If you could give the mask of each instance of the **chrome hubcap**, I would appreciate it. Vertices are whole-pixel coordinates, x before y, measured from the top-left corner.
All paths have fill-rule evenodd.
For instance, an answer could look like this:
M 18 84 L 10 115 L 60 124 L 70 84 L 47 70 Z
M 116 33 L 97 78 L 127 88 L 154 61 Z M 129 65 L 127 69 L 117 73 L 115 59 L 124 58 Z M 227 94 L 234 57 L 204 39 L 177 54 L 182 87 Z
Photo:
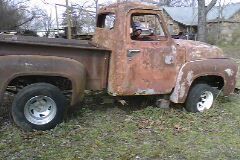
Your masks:
M 205 110 L 206 110 L 210 109 L 213 104 L 214 98 L 214 97 L 212 93 L 213 92 L 208 91 L 204 91 L 206 92 L 202 92 L 204 93 L 200 96 L 199 101 L 197 104 L 197 107 L 198 111 L 203 112 Z
M 53 120 L 56 115 L 57 109 L 56 104 L 54 101 L 54 100 L 47 96 L 34 96 L 36 97 L 32 97 L 30 100 L 29 99 L 25 105 L 24 110 L 24 114 L 27 120 L 32 123 L 38 125 L 43 125 L 48 123 Z

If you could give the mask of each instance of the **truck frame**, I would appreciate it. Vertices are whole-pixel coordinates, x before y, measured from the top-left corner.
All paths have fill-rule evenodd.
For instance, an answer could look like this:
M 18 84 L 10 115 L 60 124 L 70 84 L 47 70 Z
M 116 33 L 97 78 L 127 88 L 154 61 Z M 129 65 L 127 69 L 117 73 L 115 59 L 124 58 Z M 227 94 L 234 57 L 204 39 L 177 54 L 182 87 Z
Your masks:
M 54 39 L 14 36 L 0 36 L 0 73 L 2 74 L 0 78 L 0 100 L 2 103 L 5 91 L 9 91 L 15 94 L 11 109 L 12 116 L 16 124 L 25 130 L 47 130 L 53 128 L 63 120 L 64 113 L 69 106 L 77 105 L 84 97 L 84 90 L 105 90 L 113 96 L 164 95 L 168 100 L 174 103 L 180 103 L 185 104 L 186 109 L 191 112 L 202 112 L 211 108 L 215 99 L 221 90 L 225 96 L 231 94 L 235 88 L 238 68 L 234 61 L 223 56 L 222 50 L 217 47 L 200 42 L 183 40 L 174 40 L 169 33 L 161 9 L 136 3 L 118 3 L 100 9 L 98 14 L 96 31 L 91 41 Z M 134 21 L 139 21 L 147 26 L 153 25 L 154 31 L 147 35 L 139 35 L 138 39 L 133 38 L 135 31 L 144 30 L 140 28 L 133 28 Z

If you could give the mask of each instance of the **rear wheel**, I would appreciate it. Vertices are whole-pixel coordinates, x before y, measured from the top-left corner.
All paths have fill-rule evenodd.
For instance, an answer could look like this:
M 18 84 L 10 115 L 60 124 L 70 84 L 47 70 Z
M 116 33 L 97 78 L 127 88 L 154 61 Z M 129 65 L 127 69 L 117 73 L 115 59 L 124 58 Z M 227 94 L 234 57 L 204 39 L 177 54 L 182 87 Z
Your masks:
M 37 83 L 28 86 L 22 89 L 16 96 L 13 102 L 12 107 L 12 116 L 16 124 L 25 130 L 46 130 L 54 128 L 58 123 L 62 122 L 65 108 L 66 104 L 66 98 L 57 87 L 50 84 L 44 83 Z
M 209 109 L 213 106 L 214 102 L 215 99 L 219 92 L 219 90 L 210 86 L 206 84 L 197 84 L 193 86 L 190 91 L 188 97 L 186 101 L 185 107 L 187 111 L 192 112 L 203 112 Z

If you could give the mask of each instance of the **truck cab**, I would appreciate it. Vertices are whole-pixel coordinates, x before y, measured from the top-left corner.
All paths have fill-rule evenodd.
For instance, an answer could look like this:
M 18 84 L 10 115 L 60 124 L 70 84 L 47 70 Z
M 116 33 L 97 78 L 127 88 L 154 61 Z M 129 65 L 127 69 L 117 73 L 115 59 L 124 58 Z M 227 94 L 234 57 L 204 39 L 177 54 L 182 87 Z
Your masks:
M 172 39 L 168 31 L 166 23 L 160 8 L 134 3 L 119 3 L 101 9 L 98 15 L 96 33 L 93 39 L 95 43 L 110 49 L 112 51 L 110 61 L 108 84 L 108 92 L 112 95 L 155 95 L 166 94 L 170 96 L 170 100 L 175 103 L 184 103 L 193 84 L 200 82 L 213 86 L 223 91 L 224 94 L 227 95 L 233 92 L 236 82 L 237 66 L 233 61 L 223 57 L 223 51 L 219 48 L 202 42 L 183 40 L 176 40 Z M 136 29 L 142 32 L 138 38 L 134 37 Z M 148 34 L 146 34 L 146 30 L 152 30 Z M 228 74 L 230 70 L 232 74 Z
M 175 85 L 177 73 L 180 67 L 184 62 L 185 56 L 182 48 L 178 47 L 171 37 L 168 31 L 160 9 L 150 7 L 134 3 L 132 4 L 119 4 L 116 6 L 110 6 L 101 9 L 98 16 L 96 33 L 93 40 L 96 43 L 112 50 L 109 70 L 108 91 L 113 95 L 153 95 L 170 93 Z M 134 32 L 138 32 L 140 29 L 142 33 L 137 38 Z M 139 25 L 137 27 L 133 25 Z

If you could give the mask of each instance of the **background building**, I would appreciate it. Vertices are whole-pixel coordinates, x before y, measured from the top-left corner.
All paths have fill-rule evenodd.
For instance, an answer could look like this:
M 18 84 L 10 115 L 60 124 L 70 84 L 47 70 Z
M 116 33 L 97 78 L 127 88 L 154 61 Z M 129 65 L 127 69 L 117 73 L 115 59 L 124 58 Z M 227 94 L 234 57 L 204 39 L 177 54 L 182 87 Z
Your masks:
M 215 7 L 208 13 L 207 18 L 208 34 L 208 38 L 210 42 L 214 42 L 220 39 L 226 41 L 226 43 L 231 42 L 235 39 L 240 39 L 236 34 L 240 28 L 240 3 L 237 3 L 233 4 L 229 4 L 225 6 L 217 6 Z M 163 12 L 167 22 L 169 30 L 172 35 L 177 35 L 181 34 L 188 35 L 193 36 L 191 35 L 196 35 L 197 31 L 198 17 L 198 12 L 197 8 L 189 7 L 163 7 Z

